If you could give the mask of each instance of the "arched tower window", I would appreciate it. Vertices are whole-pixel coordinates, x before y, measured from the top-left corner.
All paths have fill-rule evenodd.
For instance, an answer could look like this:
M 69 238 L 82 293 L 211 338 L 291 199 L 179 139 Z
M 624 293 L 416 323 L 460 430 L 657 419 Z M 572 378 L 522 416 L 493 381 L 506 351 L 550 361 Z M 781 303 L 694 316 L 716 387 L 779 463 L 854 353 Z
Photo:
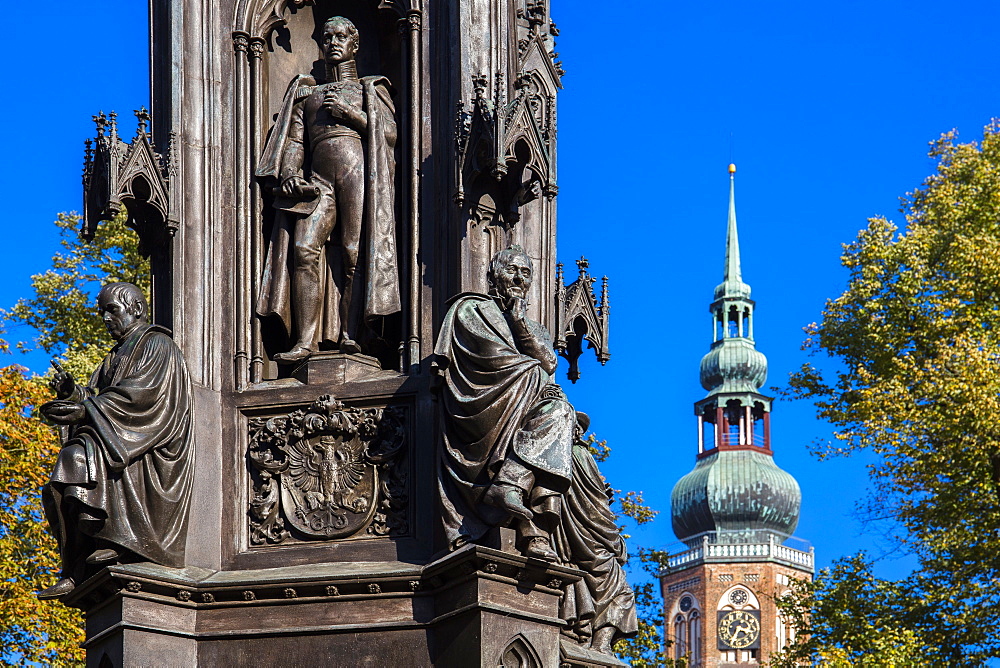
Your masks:
M 671 616 L 673 623 L 672 627 L 673 655 L 676 660 L 686 659 L 688 667 L 695 668 L 700 665 L 702 650 L 702 618 L 701 607 L 696 597 L 688 592 L 684 592 L 674 603 Z
M 688 623 L 688 642 L 690 650 L 690 666 L 696 666 L 700 665 L 701 659 L 701 619 L 699 611 L 695 609 L 690 612 Z
M 727 323 L 727 338 L 735 338 L 741 336 L 741 322 L 738 308 L 735 305 L 729 308 Z
M 775 618 L 775 634 L 776 648 L 779 650 L 786 648 L 794 642 L 796 636 L 795 627 L 785 619 L 783 615 L 779 612 Z M 777 584 L 787 586 L 789 583 L 789 576 L 779 573 L 776 578 Z M 786 589 L 779 594 L 779 598 L 785 598 L 791 593 L 789 589 Z

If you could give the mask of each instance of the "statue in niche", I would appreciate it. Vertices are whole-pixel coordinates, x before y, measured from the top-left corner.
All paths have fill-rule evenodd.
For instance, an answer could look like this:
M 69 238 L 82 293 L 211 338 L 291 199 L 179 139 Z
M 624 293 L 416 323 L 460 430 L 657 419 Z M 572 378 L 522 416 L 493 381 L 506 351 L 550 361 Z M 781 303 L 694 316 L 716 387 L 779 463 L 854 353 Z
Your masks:
M 436 364 L 443 381 L 441 391 L 445 422 L 442 464 L 439 474 L 439 496 L 445 533 L 453 550 L 480 539 L 493 527 L 514 526 L 519 548 L 527 556 L 573 566 L 585 572 L 585 578 L 566 587 L 561 603 L 561 616 L 567 623 L 566 634 L 591 649 L 610 655 L 614 641 L 637 633 L 635 597 L 622 569 L 627 554 L 610 505 L 610 491 L 582 437 L 589 427 L 589 417 L 575 410 L 553 377 L 558 362 L 546 327 L 526 317 L 526 299 L 533 277 L 532 263 L 520 246 L 512 246 L 493 255 L 488 269 L 489 294 L 465 293 L 455 298 L 445 317 L 435 348 Z
M 51 384 L 58 398 L 39 407 L 44 417 L 63 427 L 63 445 L 48 484 L 43 488 L 42 499 L 47 521 L 58 542 L 62 563 L 61 579 L 38 594 L 41 599 L 58 599 L 71 592 L 95 567 L 123 561 L 149 561 L 172 567 L 183 567 L 192 481 L 193 457 L 190 430 L 191 387 L 183 356 L 166 329 L 149 324 L 149 307 L 139 287 L 128 283 L 114 283 L 104 286 L 97 297 L 100 315 L 116 343 L 86 386 L 80 385 L 57 362 Z
M 531 261 L 520 246 L 513 246 L 498 253 L 491 259 L 488 278 L 492 295 L 460 294 L 445 316 L 435 350 L 437 364 L 444 379 L 445 441 L 439 484 L 446 534 L 452 547 L 477 540 L 493 527 L 513 522 L 524 554 L 554 562 L 558 557 L 552 546 L 552 536 L 559 519 L 561 495 L 570 488 L 572 473 L 572 447 L 576 413 L 552 377 L 558 363 L 547 329 L 526 316 L 527 296 L 533 278 Z
M 319 83 L 311 75 L 299 75 L 290 83 L 256 173 L 276 183 L 274 205 L 277 213 L 262 279 L 262 289 L 256 309 L 259 316 L 277 316 L 294 342 L 292 349 L 273 356 L 280 365 L 301 362 L 322 346 L 333 346 L 347 354 L 360 353 L 361 327 L 374 327 L 376 320 L 400 311 L 395 231 L 394 192 L 396 127 L 389 80 L 381 76 L 358 77 L 355 58 L 360 44 L 359 32 L 350 20 L 337 16 L 325 22 L 322 33 L 322 53 L 326 66 L 326 82 Z

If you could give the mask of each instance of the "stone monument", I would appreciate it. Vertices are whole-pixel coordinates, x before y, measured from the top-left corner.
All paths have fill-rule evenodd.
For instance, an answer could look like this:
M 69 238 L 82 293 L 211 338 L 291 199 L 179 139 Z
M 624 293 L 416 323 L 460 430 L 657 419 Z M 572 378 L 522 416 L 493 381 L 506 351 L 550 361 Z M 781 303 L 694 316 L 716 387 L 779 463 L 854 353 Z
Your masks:
M 114 539 L 69 549 L 74 564 L 45 595 L 86 610 L 88 665 L 611 666 L 613 641 L 635 632 L 634 597 L 621 569 L 626 554 L 609 505 L 609 492 L 582 440 L 590 419 L 570 404 L 554 377 L 559 354 L 566 358 L 573 382 L 585 340 L 607 362 L 608 296 L 606 280 L 597 299 L 586 260 L 578 261 L 579 277 L 568 286 L 555 256 L 555 100 L 563 72 L 554 50 L 557 31 L 545 0 L 151 0 L 152 111 L 138 111 L 139 129 L 130 142 L 118 136 L 116 117 L 100 115 L 85 157 L 84 236 L 124 207 L 153 268 L 152 323 L 170 329 L 190 375 L 189 401 L 162 413 L 190 425 L 189 449 L 176 477 L 190 497 L 176 517 L 150 512 L 149 552 Z M 46 412 L 52 420 L 78 424 L 79 409 L 63 402 Z M 61 401 L 77 402 L 75 384 L 57 374 Z M 109 511 L 107 523 L 131 526 L 140 519 Z M 56 530 L 79 521 L 52 514 Z M 98 400 L 113 381 L 99 380 L 93 387 Z

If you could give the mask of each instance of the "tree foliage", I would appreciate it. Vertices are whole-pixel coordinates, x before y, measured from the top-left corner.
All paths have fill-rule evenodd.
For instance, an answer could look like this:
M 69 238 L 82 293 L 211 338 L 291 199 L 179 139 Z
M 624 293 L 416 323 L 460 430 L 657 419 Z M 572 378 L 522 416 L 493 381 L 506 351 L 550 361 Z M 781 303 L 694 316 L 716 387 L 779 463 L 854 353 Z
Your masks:
M 1000 639 L 992 633 L 1000 598 L 995 582 L 1000 575 L 1000 340 L 1000 125 L 995 121 L 985 129 L 982 142 L 958 143 L 952 131 L 933 144 L 930 154 L 937 162 L 937 171 L 903 199 L 906 226 L 902 231 L 885 218 L 872 218 L 841 256 L 850 278 L 845 293 L 827 303 L 820 323 L 809 326 L 806 348 L 814 353 L 825 353 L 841 363 L 831 373 L 808 363 L 791 378 L 792 394 L 813 400 L 820 416 L 835 425 L 835 441 L 819 450 L 820 457 L 847 454 L 866 448 L 880 456 L 871 469 L 874 491 L 868 508 L 871 519 L 891 518 L 899 521 L 901 546 L 917 555 L 921 566 L 912 584 L 923 600 L 899 604 L 912 612 L 901 619 L 900 631 L 937 629 L 935 637 L 948 644 L 962 666 L 1000 654 Z M 849 570 L 833 570 L 831 583 L 817 585 L 817 600 L 848 586 Z
M 788 594 L 776 600 L 779 613 L 797 632 L 796 640 L 786 650 L 771 656 L 770 665 L 774 668 L 794 668 L 805 665 L 820 665 L 835 668 L 866 668 L 964 665 L 952 651 L 951 643 L 938 644 L 938 626 L 926 622 L 935 620 L 935 610 L 926 608 L 918 581 L 891 582 L 874 577 L 872 563 L 864 553 L 836 561 L 831 569 L 824 569 L 814 581 L 793 580 Z
M 60 568 L 55 542 L 47 532 L 39 496 L 60 446 L 57 432 L 35 416 L 35 408 L 53 396 L 43 377 L 29 377 L 21 366 L 10 365 L 0 370 L 0 480 L 0 562 L 4 595 L 0 596 L 0 658 L 5 661 L 36 662 L 48 665 L 68 665 L 82 663 L 82 615 L 60 603 L 37 601 L 35 592 L 52 584 Z M 51 268 L 32 277 L 32 294 L 1 314 L 8 324 L 27 325 L 38 334 L 34 342 L 17 344 L 22 351 L 36 347 L 62 357 L 63 365 L 81 380 L 86 380 L 113 343 L 95 310 L 96 294 L 102 284 L 123 279 L 149 289 L 149 265 L 138 252 L 136 235 L 126 227 L 123 217 L 99 226 L 95 239 L 87 244 L 77 236 L 78 217 L 60 213 L 55 223 L 60 231 L 62 250 L 53 257 Z
M 2 316 L 10 323 L 29 326 L 37 335 L 33 342 L 21 342 L 17 344 L 22 351 L 38 347 L 49 353 L 62 356 L 63 366 L 77 378 L 85 381 L 113 343 L 95 308 L 96 294 L 102 285 L 116 281 L 136 283 L 149 296 L 150 276 L 149 263 L 138 251 L 138 236 L 126 226 L 124 213 L 113 220 L 99 225 L 91 242 L 84 242 L 78 234 L 79 216 L 59 213 L 55 224 L 59 230 L 62 250 L 53 256 L 51 268 L 31 278 L 33 295 L 21 299 Z
M 37 601 L 35 592 L 52 584 L 59 571 L 59 560 L 55 543 L 47 532 L 38 492 L 47 479 L 48 471 L 60 446 L 57 434 L 32 414 L 35 407 L 53 397 L 46 386 L 27 377 L 21 367 L 10 365 L 0 370 L 0 478 L 5 482 L 0 488 L 0 585 L 0 655 L 6 660 L 42 662 L 48 665 L 70 664 L 84 659 L 79 645 L 83 640 L 81 614 L 58 603 Z

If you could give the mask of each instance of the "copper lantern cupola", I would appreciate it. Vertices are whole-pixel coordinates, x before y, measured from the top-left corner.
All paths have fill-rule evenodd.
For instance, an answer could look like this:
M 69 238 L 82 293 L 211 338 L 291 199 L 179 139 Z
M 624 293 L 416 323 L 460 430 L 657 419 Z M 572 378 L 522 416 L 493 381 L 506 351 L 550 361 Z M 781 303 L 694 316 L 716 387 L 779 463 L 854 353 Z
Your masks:
M 710 309 L 713 325 L 713 343 L 700 363 L 700 382 L 709 394 L 694 405 L 698 426 L 698 454 L 696 468 L 677 482 L 672 494 L 672 520 L 675 533 L 682 541 L 706 534 L 726 534 L 726 540 L 755 541 L 772 532 L 782 537 L 790 536 L 797 527 L 801 497 L 798 485 L 793 477 L 776 466 L 773 460 L 770 425 L 772 398 L 760 393 L 767 376 L 767 359 L 755 348 L 754 331 L 755 302 L 750 299 L 751 287 L 742 281 L 734 192 L 735 165 L 729 165 L 730 191 L 724 280 L 716 287 Z

